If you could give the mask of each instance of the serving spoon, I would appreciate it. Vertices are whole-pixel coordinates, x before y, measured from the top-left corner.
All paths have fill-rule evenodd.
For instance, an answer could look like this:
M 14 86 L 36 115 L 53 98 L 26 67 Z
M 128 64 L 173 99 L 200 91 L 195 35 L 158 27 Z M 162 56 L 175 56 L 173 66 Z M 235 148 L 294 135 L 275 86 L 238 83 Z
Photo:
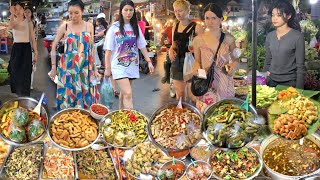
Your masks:
M 109 146 L 103 146 L 99 144 L 94 144 L 90 147 L 94 150 L 100 150 L 109 148 Z

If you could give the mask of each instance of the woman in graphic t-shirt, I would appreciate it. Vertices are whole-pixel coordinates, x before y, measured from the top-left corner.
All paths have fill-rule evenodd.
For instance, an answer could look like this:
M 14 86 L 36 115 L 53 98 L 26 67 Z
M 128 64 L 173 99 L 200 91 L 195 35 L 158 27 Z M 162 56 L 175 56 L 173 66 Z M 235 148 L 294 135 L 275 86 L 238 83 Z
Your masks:
M 106 40 L 104 45 L 105 53 L 105 76 L 108 77 L 112 74 L 113 77 L 117 82 L 120 88 L 119 109 L 133 109 L 132 94 L 132 80 L 139 78 L 139 66 L 138 49 L 140 49 L 143 55 L 147 61 L 149 67 L 150 73 L 153 73 L 154 68 L 148 54 L 146 47 L 146 42 L 142 33 L 137 23 L 136 13 L 134 7 L 134 3 L 130 0 L 123 0 L 120 5 L 120 14 L 119 21 L 112 24 L 108 31 L 106 36 Z

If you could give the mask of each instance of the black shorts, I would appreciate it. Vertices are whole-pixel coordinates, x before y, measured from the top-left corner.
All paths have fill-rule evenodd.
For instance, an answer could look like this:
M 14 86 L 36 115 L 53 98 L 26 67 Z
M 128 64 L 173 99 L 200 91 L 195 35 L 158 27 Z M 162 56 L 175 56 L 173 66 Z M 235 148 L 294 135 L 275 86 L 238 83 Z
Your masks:
M 128 79 L 131 81 L 132 80 L 134 80 L 138 78 L 134 78 L 122 77 L 124 78 L 113 79 L 115 80 Z
M 176 59 L 172 62 L 171 69 L 171 78 L 174 80 L 178 80 L 183 81 L 183 74 L 184 58 L 186 57 L 176 57 Z

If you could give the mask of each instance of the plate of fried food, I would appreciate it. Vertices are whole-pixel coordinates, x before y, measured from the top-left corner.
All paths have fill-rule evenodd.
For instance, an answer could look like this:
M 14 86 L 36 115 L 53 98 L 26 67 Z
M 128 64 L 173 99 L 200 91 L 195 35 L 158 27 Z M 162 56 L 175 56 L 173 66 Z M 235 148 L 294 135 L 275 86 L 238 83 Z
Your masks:
M 98 140 L 99 136 L 99 128 L 97 120 L 90 116 L 90 112 L 86 110 L 77 108 L 69 108 L 58 112 L 51 118 L 48 129 L 48 135 L 52 143 L 56 146 L 62 149 L 74 151 L 83 150 L 91 146 Z
M 316 101 L 311 98 L 304 95 L 296 90 L 295 88 L 289 87 L 290 88 L 280 91 L 278 96 L 278 100 L 273 103 L 268 109 L 268 115 L 269 127 L 273 133 L 278 135 L 287 139 L 296 140 L 312 134 L 316 131 L 318 126 L 320 122 L 320 103 Z

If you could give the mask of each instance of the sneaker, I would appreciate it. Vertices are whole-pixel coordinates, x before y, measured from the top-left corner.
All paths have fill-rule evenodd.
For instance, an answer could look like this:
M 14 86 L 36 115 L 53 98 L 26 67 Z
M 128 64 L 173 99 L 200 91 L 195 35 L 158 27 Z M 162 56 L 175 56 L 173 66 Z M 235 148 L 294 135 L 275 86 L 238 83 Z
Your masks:
M 169 93 L 171 98 L 175 98 L 176 96 L 176 94 L 174 86 L 171 80 L 170 87 L 170 92 Z
M 115 91 L 114 90 L 114 95 L 117 99 L 119 97 L 120 93 L 121 92 Z

